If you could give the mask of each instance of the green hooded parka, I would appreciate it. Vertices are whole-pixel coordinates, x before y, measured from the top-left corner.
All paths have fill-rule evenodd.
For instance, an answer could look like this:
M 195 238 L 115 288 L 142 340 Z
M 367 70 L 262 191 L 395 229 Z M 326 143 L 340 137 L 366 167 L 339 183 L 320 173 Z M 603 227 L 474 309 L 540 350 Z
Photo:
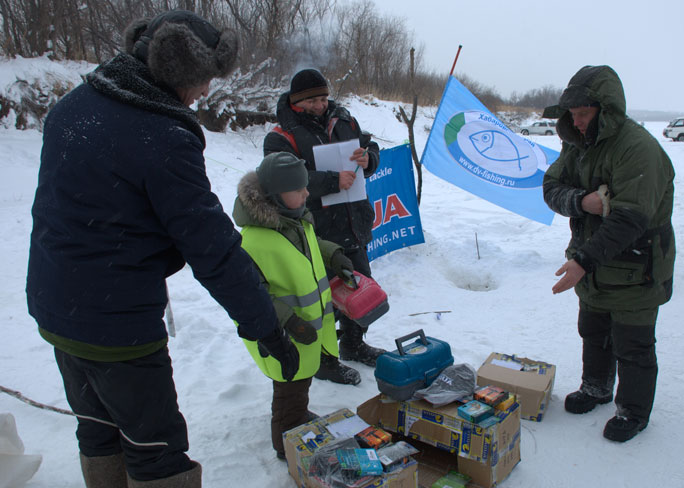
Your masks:
M 614 70 L 607 66 L 585 66 L 573 77 L 561 97 L 559 105 L 546 108 L 543 117 L 558 118 L 557 130 L 562 142 L 562 153 L 546 172 L 543 185 L 544 199 L 552 210 L 569 218 L 572 235 L 566 254 L 567 259 L 575 259 L 587 272 L 574 289 L 580 299 L 592 306 L 607 310 L 637 310 L 656 307 L 668 301 L 672 293 L 672 280 L 675 255 L 675 242 L 671 221 L 674 188 L 673 184 L 674 172 L 670 159 L 655 138 L 643 127 L 626 116 L 626 104 L 622 83 Z M 587 213 L 582 209 L 581 202 L 584 196 L 597 190 L 601 184 L 606 184 L 609 191 L 610 213 L 604 217 Z M 574 126 L 572 116 L 568 109 L 584 105 L 586 100 L 600 107 L 592 133 L 587 129 L 587 138 Z

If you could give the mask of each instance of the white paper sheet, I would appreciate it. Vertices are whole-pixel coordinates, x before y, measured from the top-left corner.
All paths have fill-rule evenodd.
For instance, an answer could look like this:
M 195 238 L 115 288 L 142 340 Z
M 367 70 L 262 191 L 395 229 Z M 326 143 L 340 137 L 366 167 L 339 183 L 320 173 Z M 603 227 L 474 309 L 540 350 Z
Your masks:
M 349 159 L 355 150 L 360 147 L 357 139 L 347 141 L 321 145 L 313 147 L 316 169 L 322 171 L 354 171 L 358 168 L 353 185 L 347 190 L 340 190 L 340 192 L 322 196 L 321 202 L 325 206 L 356 201 L 365 199 L 367 195 L 365 185 L 365 180 L 362 169 L 353 161 Z
M 345 438 L 352 437 L 370 426 L 358 416 L 355 415 L 350 417 L 326 426 L 327 430 L 332 434 L 334 438 Z
M 511 369 L 516 370 L 522 370 L 522 364 L 514 361 L 506 361 L 494 358 L 493 360 L 492 358 L 491 364 Z

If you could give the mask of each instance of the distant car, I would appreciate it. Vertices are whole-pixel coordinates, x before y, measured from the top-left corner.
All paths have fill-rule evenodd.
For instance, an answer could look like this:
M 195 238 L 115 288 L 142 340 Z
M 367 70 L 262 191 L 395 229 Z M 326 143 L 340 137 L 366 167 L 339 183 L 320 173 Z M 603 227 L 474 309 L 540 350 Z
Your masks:
M 680 117 L 671 121 L 668 125 L 663 131 L 663 135 L 668 138 L 672 138 L 674 142 L 675 141 L 684 141 L 684 117 Z
M 532 124 L 533 125 L 525 126 L 521 127 L 521 134 L 526 136 L 531 134 L 534 135 L 552 135 L 557 134 L 556 129 L 556 121 L 539 121 Z

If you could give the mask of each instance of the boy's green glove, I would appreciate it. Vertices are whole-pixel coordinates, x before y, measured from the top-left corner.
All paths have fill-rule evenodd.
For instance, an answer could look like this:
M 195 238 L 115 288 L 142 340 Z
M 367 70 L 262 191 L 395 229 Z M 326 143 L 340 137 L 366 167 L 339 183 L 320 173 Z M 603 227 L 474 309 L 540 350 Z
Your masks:
M 350 275 L 353 271 L 353 264 L 351 260 L 345 255 L 341 249 L 337 249 L 331 257 L 330 262 L 330 267 L 337 276 L 343 279 L 348 279 L 344 272 L 346 270 Z
M 292 338 L 299 343 L 307 345 L 312 344 L 317 338 L 317 331 L 312 325 L 299 317 L 295 314 L 293 314 L 284 325 L 284 327 Z

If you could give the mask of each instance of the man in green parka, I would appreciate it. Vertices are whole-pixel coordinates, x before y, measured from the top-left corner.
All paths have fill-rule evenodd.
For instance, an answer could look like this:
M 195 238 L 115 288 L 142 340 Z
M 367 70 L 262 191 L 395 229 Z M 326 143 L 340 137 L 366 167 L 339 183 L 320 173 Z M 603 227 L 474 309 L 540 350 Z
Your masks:
M 626 116 L 626 105 L 622 83 L 614 70 L 607 66 L 585 66 L 572 77 L 558 104 L 545 110 L 544 118 L 558 118 L 557 129 L 562 142 L 562 152 L 546 173 L 543 184 L 544 198 L 551 210 L 570 218 L 572 237 L 566 252 L 567 261 L 555 274 L 561 277 L 552 289 L 554 295 L 574 287 L 579 299 L 578 329 L 583 341 L 583 369 L 581 389 L 566 396 L 565 408 L 569 413 L 581 414 L 612 401 L 616 370 L 619 380 L 615 398 L 617 413 L 606 424 L 603 434 L 607 439 L 623 442 L 632 438 L 647 426 L 654 400 L 657 372 L 655 326 L 659 306 L 668 301 L 672 294 L 675 245 L 672 224 L 674 170 L 670 159 L 656 140 L 641 126 Z

